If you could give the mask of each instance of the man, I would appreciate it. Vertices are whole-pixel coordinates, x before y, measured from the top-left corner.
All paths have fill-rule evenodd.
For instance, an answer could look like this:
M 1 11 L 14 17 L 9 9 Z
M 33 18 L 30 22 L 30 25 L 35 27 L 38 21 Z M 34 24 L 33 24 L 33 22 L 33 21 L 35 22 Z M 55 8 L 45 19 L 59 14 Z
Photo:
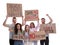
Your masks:
M 44 40 L 40 40 L 40 44 L 43 45 L 44 45 L 45 42 L 45 45 L 49 45 L 49 35 L 50 34 L 46 33 L 46 39 Z M 46 13 L 46 17 L 47 15 L 50 20 L 50 22 L 46 24 L 51 24 L 52 22 L 52 21 L 51 17 L 47 14 Z M 42 25 L 43 24 L 45 24 L 45 18 L 41 18 Z
M 16 17 L 13 17 L 12 22 L 12 24 L 6 24 L 6 22 L 8 18 L 8 16 L 7 16 L 3 24 L 4 26 L 9 28 L 10 33 L 9 40 L 10 45 L 14 45 L 13 35 L 14 33 L 14 27 L 16 23 Z

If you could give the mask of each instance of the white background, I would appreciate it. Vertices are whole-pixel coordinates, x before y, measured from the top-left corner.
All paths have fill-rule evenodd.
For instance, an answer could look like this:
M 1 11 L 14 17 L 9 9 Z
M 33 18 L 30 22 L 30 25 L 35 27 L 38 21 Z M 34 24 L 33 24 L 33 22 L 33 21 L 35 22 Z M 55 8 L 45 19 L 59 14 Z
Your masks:
M 7 8 L 6 4 L 9 3 L 21 3 L 22 4 L 23 12 L 23 16 L 24 14 L 24 10 L 34 9 L 38 9 L 39 11 L 39 18 L 41 19 L 42 17 L 46 18 L 46 22 L 50 21 L 49 20 L 47 16 L 44 14 L 49 14 L 52 18 L 54 23 L 56 23 L 56 34 L 50 34 L 49 37 L 50 41 L 49 45 L 60 45 L 60 19 L 59 21 L 60 17 L 59 18 L 60 14 L 59 11 L 60 13 L 60 5 L 58 4 L 60 4 L 59 0 L 0 0 L 0 45 L 9 45 L 9 33 L 8 28 L 4 27 L 3 24 L 4 21 L 6 17 L 7 13 Z M 8 18 L 7 23 L 11 23 L 11 18 Z M 16 20 L 19 20 L 16 22 L 21 22 L 22 20 L 20 18 Z M 39 45 L 40 45 L 39 41 L 38 44 Z M 29 23 L 28 22 L 28 24 L 29 24 Z M 40 21 L 40 20 L 39 20 L 39 21 Z

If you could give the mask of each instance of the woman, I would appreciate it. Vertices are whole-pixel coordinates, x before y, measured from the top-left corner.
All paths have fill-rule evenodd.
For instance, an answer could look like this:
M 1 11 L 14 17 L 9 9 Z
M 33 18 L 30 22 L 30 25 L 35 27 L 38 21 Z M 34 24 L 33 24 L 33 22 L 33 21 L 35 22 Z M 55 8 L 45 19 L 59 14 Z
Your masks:
M 23 36 L 22 25 L 19 23 L 18 22 L 15 26 L 14 31 L 15 31 L 15 35 L 17 35 L 21 37 L 19 38 L 23 38 Z M 23 45 L 23 40 L 21 39 L 17 39 L 14 41 L 14 45 Z
M 30 32 L 36 32 L 38 30 L 39 26 L 39 20 L 38 23 L 36 27 L 35 26 L 35 25 L 32 21 L 30 24 Z M 33 41 L 34 45 L 37 45 L 37 41 Z
M 29 25 L 25 25 L 24 37 L 25 37 L 24 44 L 25 45 L 31 45 L 29 39 L 29 32 L 30 28 Z

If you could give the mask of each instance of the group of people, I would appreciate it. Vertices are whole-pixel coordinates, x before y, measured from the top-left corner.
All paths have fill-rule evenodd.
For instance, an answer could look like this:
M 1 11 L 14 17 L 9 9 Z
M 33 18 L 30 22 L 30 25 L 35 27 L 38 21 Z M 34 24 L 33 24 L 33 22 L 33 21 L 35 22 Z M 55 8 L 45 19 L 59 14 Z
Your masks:
M 20 23 L 16 23 L 16 17 L 14 17 L 12 18 L 12 24 L 6 24 L 6 21 L 7 21 L 8 17 L 7 15 L 5 21 L 3 23 L 4 26 L 9 28 L 10 34 L 9 36 L 11 37 L 9 38 L 9 43 L 10 43 L 10 45 L 32 45 L 32 43 L 34 43 L 34 45 L 37 45 L 37 40 L 36 41 L 31 41 L 28 39 L 29 38 L 29 32 L 34 32 L 37 31 L 38 28 L 40 28 L 40 24 L 39 21 L 37 21 L 37 26 L 35 26 L 34 22 L 31 22 L 30 25 L 27 25 L 25 24 L 25 19 L 24 18 L 22 22 L 24 22 L 21 24 Z M 48 33 L 46 33 L 46 39 L 43 40 L 40 40 L 40 45 L 44 45 L 45 44 L 45 45 L 49 45 L 49 34 Z M 25 40 L 23 40 L 21 39 L 21 40 L 15 40 L 13 39 L 13 35 L 20 35 L 22 38 L 25 38 Z M 42 24 L 45 24 L 46 21 L 45 21 L 45 18 L 41 18 L 41 22 Z M 50 19 L 49 25 L 50 23 L 52 23 L 52 20 L 51 17 L 47 13 L 46 16 L 48 16 L 49 19 Z M 25 28 L 23 32 L 22 26 L 25 25 Z M 38 19 L 39 20 L 39 19 Z

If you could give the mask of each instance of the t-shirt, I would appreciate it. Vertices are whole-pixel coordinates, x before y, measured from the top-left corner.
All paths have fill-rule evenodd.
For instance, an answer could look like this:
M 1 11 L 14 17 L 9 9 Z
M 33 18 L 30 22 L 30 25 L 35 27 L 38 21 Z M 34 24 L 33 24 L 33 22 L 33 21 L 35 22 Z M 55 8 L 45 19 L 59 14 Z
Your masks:
M 15 34 L 15 33 L 13 34 L 18 36 L 18 39 L 16 40 L 23 40 L 23 37 L 20 36 L 21 34 L 23 36 L 23 30 L 21 33 L 19 30 L 17 34 Z
M 49 37 L 49 34 L 47 32 L 45 36 L 48 37 Z M 40 30 L 44 30 L 45 32 L 44 28 L 40 27 Z M 42 27 L 45 27 L 45 24 L 40 24 L 44 26 Z
M 24 36 L 27 38 L 29 38 L 29 33 L 28 32 L 24 32 Z
M 24 31 L 24 41 L 29 41 L 29 32 Z
M 35 28 L 30 28 L 30 32 L 32 32 L 37 31 L 40 27 L 40 25 L 39 22 Z
M 13 24 L 8 24 L 5 26 L 9 27 L 10 30 L 14 30 L 15 25 Z M 13 39 L 13 36 L 14 32 L 10 32 L 9 35 L 9 39 Z
M 23 30 L 22 32 L 18 31 L 17 35 L 19 35 L 23 34 Z

